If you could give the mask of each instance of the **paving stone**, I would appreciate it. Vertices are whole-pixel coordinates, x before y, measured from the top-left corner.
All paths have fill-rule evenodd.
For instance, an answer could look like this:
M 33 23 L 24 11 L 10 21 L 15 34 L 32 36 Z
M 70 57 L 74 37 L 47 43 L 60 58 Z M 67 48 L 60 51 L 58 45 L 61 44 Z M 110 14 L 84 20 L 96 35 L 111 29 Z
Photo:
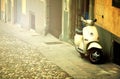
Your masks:
M 13 36 L 11 36 L 8 34 L 0 34 L 0 79 L 63 79 L 67 78 L 72 79 L 72 77 L 64 71 L 61 68 L 54 64 L 50 61 L 45 58 L 36 48 L 32 48 L 32 46 L 28 44 L 23 41 L 20 40 Z
M 97 65 L 90 64 L 90 63 L 85 60 L 80 58 L 77 54 L 72 46 L 63 42 L 57 40 L 51 35 L 44 36 L 38 35 L 40 36 L 36 36 L 30 35 L 33 33 L 26 31 L 21 31 L 20 28 L 16 28 L 16 26 L 9 26 L 9 24 L 3 23 L 0 22 L 0 79 L 73 79 L 74 76 L 74 79 L 120 79 L 120 67 L 117 66 L 112 63 Z M 67 72 L 67 73 L 65 72 L 66 70 Z M 72 76 L 72 77 L 70 76 L 71 74 Z

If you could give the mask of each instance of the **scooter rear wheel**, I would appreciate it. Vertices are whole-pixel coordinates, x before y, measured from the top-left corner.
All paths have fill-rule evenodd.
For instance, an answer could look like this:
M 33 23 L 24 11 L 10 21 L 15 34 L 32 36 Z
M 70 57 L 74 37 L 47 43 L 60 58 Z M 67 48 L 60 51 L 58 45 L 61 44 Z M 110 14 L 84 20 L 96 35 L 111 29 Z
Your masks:
M 96 64 L 101 63 L 102 62 L 103 54 L 102 50 L 101 49 L 93 48 L 88 51 L 89 53 L 89 59 L 91 63 Z

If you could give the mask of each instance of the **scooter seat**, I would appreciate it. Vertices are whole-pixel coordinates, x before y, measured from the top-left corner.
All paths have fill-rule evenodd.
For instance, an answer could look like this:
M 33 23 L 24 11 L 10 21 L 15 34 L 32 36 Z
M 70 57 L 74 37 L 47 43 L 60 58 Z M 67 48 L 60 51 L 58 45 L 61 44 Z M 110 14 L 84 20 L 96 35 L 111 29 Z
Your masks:
M 78 29 L 77 30 L 76 28 L 75 33 L 78 34 L 82 35 L 83 33 L 83 31 Z

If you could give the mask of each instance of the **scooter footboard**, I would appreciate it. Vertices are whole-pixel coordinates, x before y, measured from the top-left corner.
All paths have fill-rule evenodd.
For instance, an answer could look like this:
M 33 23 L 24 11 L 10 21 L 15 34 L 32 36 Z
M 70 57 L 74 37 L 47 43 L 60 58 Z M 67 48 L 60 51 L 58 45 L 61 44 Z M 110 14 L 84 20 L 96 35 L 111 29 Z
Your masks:
M 92 49 L 90 48 L 95 48 L 102 49 L 102 46 L 97 42 L 93 42 L 89 43 L 89 44 L 87 48 L 87 50 Z

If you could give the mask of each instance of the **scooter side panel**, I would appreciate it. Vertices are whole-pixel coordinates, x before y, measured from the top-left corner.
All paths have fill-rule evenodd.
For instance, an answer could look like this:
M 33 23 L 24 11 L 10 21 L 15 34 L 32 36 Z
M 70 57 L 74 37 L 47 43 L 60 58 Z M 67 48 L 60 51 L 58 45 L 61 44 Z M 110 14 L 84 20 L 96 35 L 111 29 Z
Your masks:
M 74 39 L 74 41 L 75 45 L 79 46 L 79 45 L 82 41 L 83 36 L 78 34 L 75 34 Z
M 83 40 L 83 35 L 76 34 L 74 37 L 74 42 L 76 46 L 82 50 L 84 50 L 84 46 L 85 48 Z

